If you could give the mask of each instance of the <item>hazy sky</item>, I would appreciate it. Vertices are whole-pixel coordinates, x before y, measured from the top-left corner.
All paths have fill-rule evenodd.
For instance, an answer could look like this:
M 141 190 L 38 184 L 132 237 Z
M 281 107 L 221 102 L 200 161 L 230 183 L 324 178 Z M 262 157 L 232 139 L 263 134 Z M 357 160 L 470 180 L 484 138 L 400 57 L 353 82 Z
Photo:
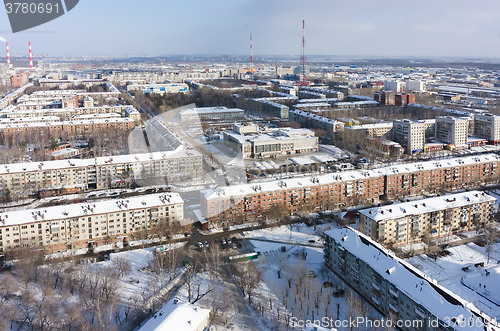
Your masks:
M 249 53 L 249 33 L 253 33 L 254 55 L 300 55 L 302 18 L 306 19 L 306 54 L 311 55 L 403 56 L 500 57 L 500 1 L 496 0 L 432 0 L 408 1 L 384 0 L 357 0 L 345 1 L 323 0 L 213 0 L 181 1 L 159 0 L 80 0 L 79 4 L 70 12 L 53 21 L 20 33 L 12 34 L 5 9 L 0 10 L 0 35 L 10 42 L 11 54 L 26 55 L 28 41 L 33 42 L 33 53 L 49 53 L 53 55 L 175 55 L 179 54 L 196 55 L 245 55 Z

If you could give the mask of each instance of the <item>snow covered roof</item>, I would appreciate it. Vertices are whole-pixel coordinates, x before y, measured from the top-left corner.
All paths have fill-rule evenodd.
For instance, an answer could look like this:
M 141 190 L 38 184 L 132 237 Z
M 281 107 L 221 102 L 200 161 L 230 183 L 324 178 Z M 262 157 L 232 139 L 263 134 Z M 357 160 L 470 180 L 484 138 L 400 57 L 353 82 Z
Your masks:
M 206 107 L 202 108 L 196 108 L 188 109 L 184 111 L 181 112 L 180 115 L 186 115 L 205 114 L 223 113 L 234 112 L 244 112 L 244 110 L 237 108 L 229 108 L 229 109 L 225 107 Z
M 120 123 L 133 122 L 135 123 L 133 119 L 129 118 L 95 118 L 93 119 L 73 119 L 69 121 L 62 121 L 44 122 L 22 123 L 0 123 L 0 130 L 9 128 L 38 127 L 44 127 L 62 125 L 90 125 L 110 123 Z
M 453 208 L 476 204 L 476 203 L 491 202 L 497 201 L 495 200 L 497 199 L 481 191 L 471 191 L 467 192 L 447 195 L 396 204 L 389 205 L 381 207 L 364 209 L 359 211 L 359 213 L 364 215 L 368 218 L 378 222 L 401 218 L 421 214 Z
M 32 209 L 27 209 L 15 211 L 0 213 L 0 222 L 5 226 L 24 224 L 33 222 L 48 221 L 53 221 L 70 218 L 84 217 L 117 212 L 125 212 L 131 210 L 148 208 L 157 206 L 179 204 L 183 204 L 183 200 L 178 193 L 162 193 L 160 194 L 152 194 L 116 200 L 103 200 L 90 203 L 91 202 Z
M 478 320 L 479 316 L 493 322 L 490 316 L 483 313 L 472 304 L 463 299 L 449 290 L 437 284 L 437 282 L 424 273 L 403 260 L 395 256 L 393 252 L 385 248 L 368 237 L 355 230 L 350 227 L 325 231 L 325 235 L 335 240 L 335 242 L 352 254 L 365 262 L 372 268 L 382 277 L 387 280 L 410 298 L 443 321 L 449 321 L 460 316 L 467 321 L 474 321 Z M 458 323 L 453 327 L 457 330 L 472 330 L 466 323 Z M 496 322 L 495 323 L 497 329 L 500 325 Z
M 200 324 L 204 324 L 202 330 L 208 325 L 210 310 L 200 308 L 188 303 L 179 302 L 178 299 L 172 299 L 142 326 L 138 331 L 189 331 L 200 330 L 199 328 Z
M 382 123 L 376 123 L 370 124 L 356 125 L 349 127 L 349 129 L 354 130 L 365 130 L 369 129 L 386 128 L 391 128 L 393 127 L 393 123 L 391 122 L 386 122 Z
M 136 163 L 156 161 L 160 161 L 166 159 L 172 159 L 188 157 L 201 157 L 201 155 L 198 151 L 192 150 L 187 151 L 182 148 L 184 147 L 179 147 L 173 151 L 122 155 L 101 157 L 89 159 L 79 159 L 57 160 L 41 162 L 28 162 L 9 164 L 0 165 L 0 175 L 38 171 L 54 170 L 72 168 L 109 165 L 111 166 L 126 163 Z
M 387 175 L 394 175 L 419 171 L 432 170 L 443 168 L 456 167 L 465 165 L 496 161 L 500 161 L 500 156 L 493 154 L 486 154 L 478 156 L 471 156 L 447 159 L 444 160 L 409 163 L 385 167 L 369 170 L 359 170 L 319 175 L 308 178 L 294 178 L 281 181 L 266 182 L 257 184 L 241 184 L 200 191 L 206 199 L 215 199 L 250 195 L 259 192 L 271 192 L 286 189 L 298 189 L 315 185 L 322 185 L 354 181 L 380 177 Z

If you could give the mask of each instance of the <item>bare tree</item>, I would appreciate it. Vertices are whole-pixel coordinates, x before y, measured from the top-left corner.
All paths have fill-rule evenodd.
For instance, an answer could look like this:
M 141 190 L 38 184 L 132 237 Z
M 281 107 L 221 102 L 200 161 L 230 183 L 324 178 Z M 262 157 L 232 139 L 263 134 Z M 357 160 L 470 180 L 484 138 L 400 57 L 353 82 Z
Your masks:
M 124 256 L 119 255 L 118 254 L 114 260 L 113 259 L 113 264 L 115 267 L 117 271 L 120 278 L 124 276 L 125 276 L 129 275 L 132 270 L 130 261 L 125 258 Z

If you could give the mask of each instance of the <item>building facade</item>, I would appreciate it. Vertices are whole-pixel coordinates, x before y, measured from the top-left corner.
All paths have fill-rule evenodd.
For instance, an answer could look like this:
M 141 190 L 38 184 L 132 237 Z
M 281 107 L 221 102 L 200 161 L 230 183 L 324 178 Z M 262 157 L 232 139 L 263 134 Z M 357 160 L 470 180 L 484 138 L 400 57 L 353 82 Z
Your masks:
M 289 112 L 289 120 L 299 123 L 303 126 L 309 128 L 315 128 L 325 130 L 329 137 L 333 137 L 334 133 L 344 130 L 345 124 L 340 121 L 309 112 L 297 109 L 294 109 Z
M 490 223 L 496 211 L 495 203 L 496 199 L 483 192 L 477 191 L 453 194 L 391 205 L 387 206 L 360 210 L 360 221 L 363 225 L 365 234 L 381 244 L 385 245 L 399 245 L 422 241 L 425 237 L 430 238 L 441 237 L 480 228 Z
M 257 125 L 250 125 L 245 123 L 235 125 L 234 131 L 230 132 L 224 132 L 224 141 L 228 144 L 234 144 L 238 147 L 235 148 L 243 158 L 257 158 L 276 157 L 281 155 L 298 154 L 304 152 L 314 152 L 318 150 L 318 140 L 313 131 L 306 129 L 301 129 L 285 128 L 261 130 Z
M 481 138 L 488 139 L 489 143 L 496 145 L 500 143 L 500 116 L 492 114 L 474 114 L 474 136 Z
M 152 178 L 157 178 L 156 183 L 173 182 L 201 176 L 202 172 L 202 155 L 196 151 L 186 151 L 179 149 L 175 151 L 124 155 L 108 157 L 101 157 L 90 159 L 74 159 L 40 162 L 30 162 L 4 165 L 0 166 L 0 193 L 8 192 L 24 197 L 38 192 L 43 195 L 51 195 L 67 193 L 73 193 L 95 189 L 105 189 L 117 187 L 123 187 L 142 180 L 146 181 Z
M 477 156 L 472 156 L 442 160 L 402 164 L 369 170 L 350 171 L 339 173 L 318 175 L 307 178 L 296 178 L 256 184 L 246 184 L 234 185 L 216 189 L 205 190 L 201 192 L 201 209 L 203 214 L 208 221 L 215 225 L 241 218 L 249 220 L 265 213 L 278 204 L 284 205 L 289 211 L 294 213 L 300 211 L 304 207 L 315 210 L 320 210 L 344 207 L 365 203 L 373 203 L 385 199 L 391 199 L 437 192 L 446 189 L 450 190 L 475 187 L 488 183 L 496 183 L 500 178 L 500 156 L 492 154 Z
M 435 128 L 435 134 L 434 136 L 436 141 L 446 144 L 454 145 L 456 147 L 467 147 L 468 131 L 468 126 L 469 124 L 468 119 L 456 117 L 447 116 L 445 117 L 436 117 Z
M 420 153 L 424 152 L 425 136 L 426 124 L 420 121 L 415 121 L 406 119 L 404 120 L 397 120 L 393 121 L 393 140 L 401 145 L 405 149 L 406 153 L 411 155 Z
M 0 213 L 0 252 L 5 253 L 12 250 L 26 248 L 43 248 L 50 251 L 62 251 L 69 249 L 94 246 L 93 245 L 138 239 L 145 239 L 156 235 L 155 231 L 161 223 L 168 223 L 183 220 L 183 201 L 178 193 L 167 193 L 165 194 L 156 194 L 133 197 L 121 200 L 111 200 L 97 201 L 93 203 L 84 203 L 15 211 Z
M 388 319 L 394 322 L 399 321 L 404 322 L 396 328 L 406 331 L 415 330 L 429 331 L 458 330 L 500 330 L 500 324 L 494 319 L 473 305 L 439 284 L 426 274 L 414 267 L 357 230 L 347 228 L 332 230 L 325 232 L 325 241 L 324 256 L 326 266 L 341 278 L 368 302 Z M 468 321 L 476 321 L 481 322 L 482 327 L 469 326 Z
M 227 122 L 244 120 L 245 118 L 244 110 L 237 108 L 233 108 L 229 109 L 225 107 L 205 107 L 203 108 L 197 108 L 189 109 L 184 111 L 179 114 L 181 122 L 185 123 L 189 123 L 196 122 L 194 123 L 205 122 L 215 122 L 222 121 Z

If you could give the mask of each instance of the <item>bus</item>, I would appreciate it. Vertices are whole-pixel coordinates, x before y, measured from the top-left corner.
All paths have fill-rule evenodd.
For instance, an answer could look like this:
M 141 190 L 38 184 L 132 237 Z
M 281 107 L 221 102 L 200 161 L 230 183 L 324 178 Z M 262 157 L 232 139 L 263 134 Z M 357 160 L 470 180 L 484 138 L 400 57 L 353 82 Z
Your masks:
M 260 254 L 260 252 L 255 252 L 251 253 L 243 254 L 231 256 L 229 258 L 229 263 L 233 263 L 245 261 L 255 259 L 257 259 Z

